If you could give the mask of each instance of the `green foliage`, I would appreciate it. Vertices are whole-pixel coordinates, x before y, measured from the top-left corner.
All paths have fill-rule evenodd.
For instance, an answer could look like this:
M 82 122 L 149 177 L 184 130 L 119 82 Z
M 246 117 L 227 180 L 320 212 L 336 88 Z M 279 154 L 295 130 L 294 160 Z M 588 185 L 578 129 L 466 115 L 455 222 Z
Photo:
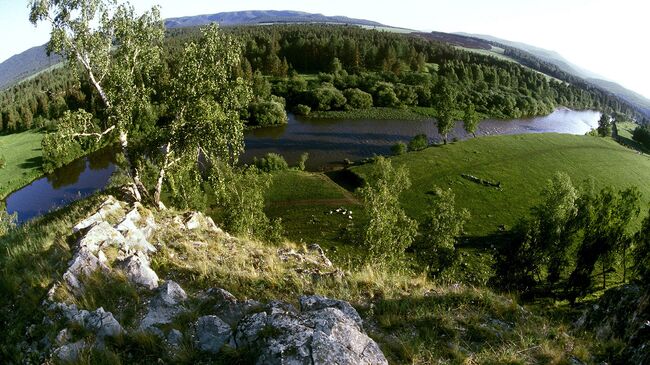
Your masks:
M 514 236 L 512 244 L 500 246 L 495 265 L 496 278 L 503 288 L 529 291 L 541 281 L 547 284 L 555 284 L 562 279 L 561 275 L 567 271 L 569 264 L 573 262 L 569 255 L 575 251 L 575 235 L 577 231 L 576 222 L 578 211 L 578 191 L 573 185 L 569 176 L 564 173 L 556 173 L 547 183 L 541 193 L 542 202 L 531 209 L 531 214 L 529 218 L 520 220 L 514 230 Z
M 339 110 L 343 108 L 347 101 L 342 92 L 330 84 L 325 83 L 321 86 L 310 91 L 310 96 L 312 109 L 322 111 L 335 110 Z
M 632 137 L 634 140 L 642 144 L 645 148 L 650 149 L 650 129 L 648 125 L 644 125 L 642 126 L 638 126 L 634 129 Z
M 409 150 L 408 149 L 407 145 L 403 142 L 399 142 L 397 143 L 391 147 L 391 153 L 394 155 L 401 155 L 407 152 Z
M 281 220 L 270 221 L 264 212 L 265 200 L 264 196 L 271 183 L 270 175 L 262 173 L 255 168 L 236 169 L 223 165 L 214 169 L 210 178 L 212 182 L 219 206 L 222 219 L 228 231 L 241 236 L 261 239 L 272 242 L 280 242 L 282 233 Z
M 476 136 L 476 131 L 478 126 L 480 122 L 480 117 L 476 111 L 475 106 L 472 104 L 467 107 L 465 112 L 464 121 L 464 127 L 466 132 Z
M 263 158 L 254 158 L 254 165 L 260 170 L 266 172 L 282 171 L 288 169 L 288 164 L 284 158 L 284 157 L 276 153 L 267 153 Z
M 456 100 L 456 90 L 446 81 L 440 83 L 437 87 L 437 100 L 436 107 L 438 112 L 436 118 L 438 133 L 443 136 L 444 143 L 447 144 L 447 134 L 453 129 L 455 124 L 454 115 L 454 111 Z
M 11 229 L 15 228 L 17 216 L 16 213 L 12 214 L 8 214 L 4 206 L 0 206 L 0 237 L 8 233 Z
M 302 153 L 298 161 L 298 162 L 297 166 L 298 170 L 303 171 L 305 170 L 306 166 L 305 167 L 307 161 L 309 157 L 309 153 L 305 152 L 306 153 Z
M 456 255 L 456 248 L 457 240 L 463 232 L 464 223 L 470 218 L 469 212 L 464 209 L 457 210 L 455 202 L 455 197 L 453 191 L 449 189 L 444 190 L 436 186 L 432 192 L 433 196 L 430 204 L 430 208 L 424 220 L 421 224 L 422 237 L 417 250 L 417 256 L 425 262 L 429 266 L 430 273 L 434 274 L 439 273 L 452 264 Z
M 629 223 L 637 217 L 640 211 L 639 204 L 640 194 L 637 188 L 630 188 L 616 192 L 611 188 L 605 188 L 597 194 L 590 192 L 584 193 L 579 202 L 578 221 L 583 232 L 581 241 L 577 250 L 576 264 L 568 280 L 567 297 L 571 301 L 586 294 L 593 284 L 593 273 L 597 263 L 600 263 L 604 290 L 606 285 L 606 273 L 612 267 L 615 256 L 621 249 L 628 239 L 626 233 Z
M 6 165 L 6 158 L 5 160 L 4 156 L 0 155 L 0 169 L 3 169 Z
M 373 170 L 366 180 L 366 185 L 360 191 L 369 219 L 362 228 L 361 237 L 364 246 L 368 249 L 369 259 L 381 263 L 394 264 L 403 258 L 405 250 L 413 243 L 417 230 L 417 223 L 406 215 L 399 203 L 399 197 L 402 192 L 410 187 L 410 181 L 407 170 L 402 167 L 395 169 L 390 161 L 382 157 L 378 157 L 375 162 Z
M 635 246 L 633 253 L 634 261 L 634 267 L 636 275 L 640 282 L 646 284 L 650 283 L 650 213 L 643 221 L 640 229 L 636 234 L 634 238 Z
M 346 89 L 343 94 L 347 100 L 346 109 L 367 109 L 373 107 L 373 102 L 372 95 L 361 90 L 357 88 L 352 89 Z
M 612 124 L 611 117 L 607 114 L 605 113 L 604 112 L 598 122 L 597 133 L 598 131 L 599 136 L 604 137 L 608 137 L 612 135 Z
M 309 106 L 302 104 L 297 104 L 293 109 L 294 114 L 302 116 L 309 116 L 310 112 L 311 114 L 311 109 Z
M 264 102 L 254 102 L 249 105 L 250 113 L 250 124 L 258 126 L 265 127 L 285 124 L 288 123 L 288 118 L 284 106 L 278 102 L 274 101 L 268 101 Z
M 93 115 L 81 109 L 75 112 L 66 111 L 63 116 L 59 121 L 56 132 L 48 134 L 44 137 L 41 143 L 43 154 L 43 170 L 49 172 L 70 162 L 77 158 L 102 146 L 112 140 L 101 133 L 97 124 L 93 119 Z M 89 137 L 95 137 L 91 140 Z
M 413 137 L 410 142 L 409 140 L 408 146 L 408 150 L 411 151 L 420 151 L 428 147 L 428 137 L 424 134 L 420 134 Z

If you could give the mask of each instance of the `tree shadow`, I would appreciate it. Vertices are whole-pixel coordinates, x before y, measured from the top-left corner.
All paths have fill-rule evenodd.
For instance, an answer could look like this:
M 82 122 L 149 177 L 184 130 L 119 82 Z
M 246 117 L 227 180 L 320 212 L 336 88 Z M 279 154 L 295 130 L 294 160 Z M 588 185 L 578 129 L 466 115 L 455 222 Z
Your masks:
M 36 156 L 26 160 L 25 162 L 19 164 L 18 166 L 23 169 L 30 169 L 39 168 L 43 165 L 43 160 L 42 156 Z

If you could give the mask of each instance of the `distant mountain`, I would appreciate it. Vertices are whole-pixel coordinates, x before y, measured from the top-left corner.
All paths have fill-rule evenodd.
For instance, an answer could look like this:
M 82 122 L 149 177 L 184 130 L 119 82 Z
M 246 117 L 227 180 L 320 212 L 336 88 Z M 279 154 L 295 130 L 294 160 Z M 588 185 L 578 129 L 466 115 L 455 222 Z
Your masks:
M 559 53 L 519 42 L 515 42 L 487 35 L 463 33 L 454 33 L 457 35 L 477 38 L 519 49 L 527 52 L 537 57 L 543 61 L 553 64 L 563 71 L 570 74 L 581 78 L 591 84 L 607 91 L 617 96 L 631 104 L 647 116 L 650 117 L 650 99 L 647 98 L 616 83 L 611 81 L 605 80 L 603 76 L 599 75 L 573 64 L 561 56 Z
M 26 51 L 11 57 L 0 64 L 0 90 L 5 88 L 23 79 L 39 72 L 46 68 L 55 65 L 61 61 L 61 56 L 54 55 L 48 58 L 45 45 L 35 47 L 31 48 Z
M 264 11 L 258 10 L 248 11 L 226 12 L 213 14 L 192 16 L 176 18 L 170 18 L 165 21 L 166 28 L 190 27 L 210 24 L 215 22 L 223 26 L 272 23 L 325 23 L 348 24 L 383 27 L 383 24 L 376 22 L 367 20 L 350 18 L 343 16 L 328 16 L 297 11 L 276 11 L 270 10 Z

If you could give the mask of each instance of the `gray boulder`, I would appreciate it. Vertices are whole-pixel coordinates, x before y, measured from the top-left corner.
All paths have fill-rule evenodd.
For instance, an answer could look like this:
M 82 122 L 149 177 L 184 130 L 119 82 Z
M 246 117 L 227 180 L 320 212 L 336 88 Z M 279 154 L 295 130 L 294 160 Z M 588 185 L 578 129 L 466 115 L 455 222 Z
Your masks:
M 79 247 L 84 247 L 95 253 L 101 249 L 102 247 L 111 246 L 119 247 L 124 244 L 125 240 L 121 233 L 106 222 L 103 221 L 93 225 L 83 237 L 79 240 Z
M 76 342 L 68 344 L 63 345 L 54 350 L 53 355 L 56 358 L 60 361 L 66 363 L 73 362 L 77 360 L 81 352 L 86 348 L 86 344 L 84 340 L 81 340 Z
M 176 282 L 169 280 L 159 287 L 157 295 L 152 300 L 149 306 L 147 313 L 140 324 L 140 328 L 145 330 L 157 325 L 171 323 L 174 318 L 186 309 L 181 304 L 187 299 L 187 295 L 183 289 Z
M 87 228 L 99 222 L 105 221 L 109 217 L 113 215 L 118 214 L 123 210 L 120 204 L 113 196 L 109 196 L 100 206 L 97 212 L 76 224 L 73 228 L 73 232 L 75 233 L 82 230 Z
M 88 276 L 98 270 L 101 270 L 105 272 L 109 272 L 110 268 L 96 256 L 86 247 L 81 247 L 79 251 L 75 255 L 71 261 L 68 270 L 64 273 L 63 278 L 66 284 L 75 292 L 80 292 L 84 289 L 80 279 L 81 276 Z
M 244 316 L 253 312 L 254 311 L 263 307 L 261 303 L 257 301 L 251 300 L 240 301 L 233 295 L 224 289 L 216 288 L 207 291 L 207 299 L 215 303 L 213 307 L 213 313 L 234 328 Z
M 166 340 L 169 345 L 173 348 L 177 348 L 181 345 L 183 340 L 183 336 L 182 332 L 176 329 L 172 329 L 168 334 Z
M 213 315 L 209 315 L 198 318 L 196 325 L 196 335 L 198 348 L 203 351 L 215 354 L 219 352 L 223 346 L 229 342 L 232 336 L 232 328 L 218 317 Z
M 157 275 L 150 267 L 149 261 L 145 254 L 141 252 L 137 252 L 129 256 L 121 262 L 119 265 L 125 273 L 128 279 L 132 282 L 152 290 L 158 287 L 158 281 L 159 279 Z
M 388 364 L 378 345 L 363 332 L 359 315 L 348 303 L 321 297 L 303 297 L 300 304 L 304 309 L 301 313 L 290 305 L 280 302 L 272 302 L 267 306 L 266 311 L 248 315 L 241 320 L 235 334 L 235 344 L 241 348 L 247 348 L 259 354 L 256 364 Z
M 301 311 L 305 312 L 316 311 L 327 308 L 337 308 L 356 323 L 361 329 L 363 325 L 363 321 L 356 310 L 347 302 L 328 298 L 316 295 L 311 296 L 303 296 L 299 299 Z
M 124 332 L 123 328 L 115 318 L 111 312 L 107 312 L 101 307 L 96 310 L 89 313 L 85 320 L 85 325 L 86 329 L 93 331 L 99 340 L 102 340 L 106 337 L 116 337 Z

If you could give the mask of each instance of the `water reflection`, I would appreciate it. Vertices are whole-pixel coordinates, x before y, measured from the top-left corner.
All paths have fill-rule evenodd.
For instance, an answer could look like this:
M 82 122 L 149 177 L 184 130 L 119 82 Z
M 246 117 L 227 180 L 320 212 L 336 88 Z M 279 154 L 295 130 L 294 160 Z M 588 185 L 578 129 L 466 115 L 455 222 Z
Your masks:
M 84 158 L 76 160 L 69 164 L 17 191 L 8 196 L 5 202 L 7 210 L 10 214 L 16 212 L 18 216 L 18 222 L 21 223 L 55 209 L 66 205 L 76 200 L 81 199 L 105 187 L 115 169 L 114 160 L 114 151 L 109 148 L 94 153 Z
M 288 126 L 273 128 L 260 128 L 246 133 L 246 151 L 241 160 L 245 163 L 251 163 L 254 157 L 263 155 L 270 152 L 282 153 L 290 164 L 295 164 L 302 153 L 307 152 L 311 155 L 307 163 L 307 168 L 313 170 L 326 168 L 333 163 L 339 163 L 346 159 L 355 160 L 373 156 L 377 154 L 389 154 L 391 146 L 400 141 L 407 141 L 417 134 L 426 134 L 432 141 L 439 142 L 443 139 L 438 135 L 435 120 L 413 121 L 387 120 L 356 120 L 352 121 L 303 119 L 290 114 Z M 575 134 L 584 134 L 596 126 L 601 113 L 593 111 L 575 111 L 567 109 L 559 109 L 547 116 L 527 119 L 507 120 L 484 120 L 480 124 L 476 135 L 515 134 L 553 132 Z M 448 138 L 461 140 L 470 137 L 464 130 L 462 122 L 458 122 Z

